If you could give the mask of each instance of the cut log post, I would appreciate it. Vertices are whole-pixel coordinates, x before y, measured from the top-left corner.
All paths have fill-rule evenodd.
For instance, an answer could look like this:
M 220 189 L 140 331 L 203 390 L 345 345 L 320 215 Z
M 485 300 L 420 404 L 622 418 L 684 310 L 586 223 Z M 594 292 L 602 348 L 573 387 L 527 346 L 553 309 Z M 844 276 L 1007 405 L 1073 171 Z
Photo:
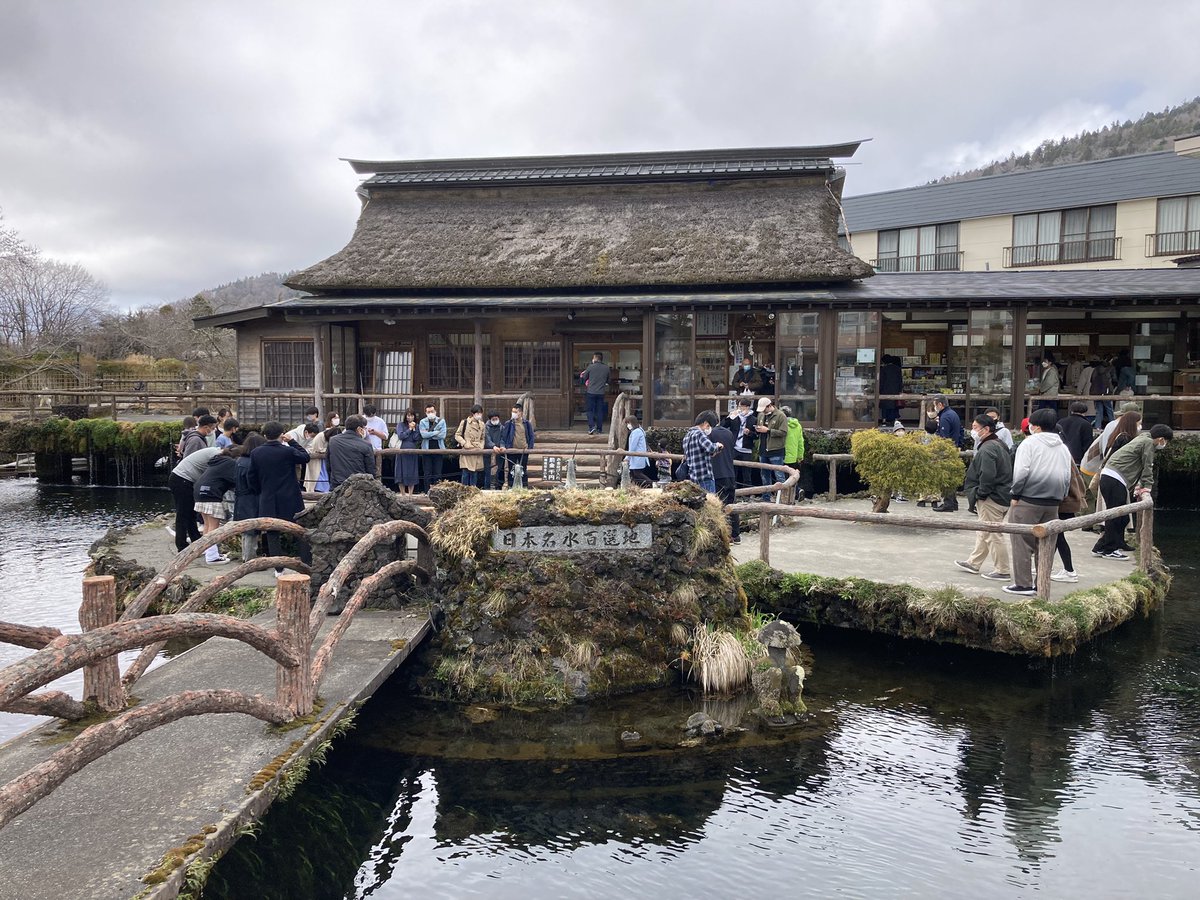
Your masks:
M 837 478 L 837 467 L 838 465 L 837 460 L 832 459 L 828 461 L 829 473 L 829 494 L 832 500 L 836 500 L 838 495 Z
M 118 659 L 113 655 L 84 667 L 83 700 L 94 700 L 101 709 L 110 712 L 122 709 L 126 706 L 125 693 L 121 682 Z M 116 594 L 115 577 L 111 575 L 85 577 L 83 581 L 83 599 L 79 614 L 80 625 L 85 633 L 116 622 Z
M 761 511 L 759 517 L 759 557 L 761 561 L 768 565 L 770 564 L 770 528 L 771 514 L 765 511 Z
M 1151 504 L 1140 512 L 1138 526 L 1138 545 L 1139 565 L 1144 572 L 1150 573 L 1153 565 L 1153 554 L 1154 544 L 1153 529 L 1154 509 Z
M 1054 555 L 1057 542 L 1057 533 L 1052 533 L 1038 538 L 1036 584 L 1037 596 L 1042 599 L 1049 599 L 1050 595 L 1051 583 L 1050 577 L 1052 570 Z
M 277 631 L 285 644 L 299 658 L 300 664 L 295 667 L 277 666 L 277 704 L 289 709 L 296 716 L 305 716 L 313 710 L 313 687 L 311 677 L 311 646 L 309 630 L 309 620 L 311 603 L 309 594 L 310 580 L 308 575 L 286 574 L 277 579 L 276 607 L 277 611 Z

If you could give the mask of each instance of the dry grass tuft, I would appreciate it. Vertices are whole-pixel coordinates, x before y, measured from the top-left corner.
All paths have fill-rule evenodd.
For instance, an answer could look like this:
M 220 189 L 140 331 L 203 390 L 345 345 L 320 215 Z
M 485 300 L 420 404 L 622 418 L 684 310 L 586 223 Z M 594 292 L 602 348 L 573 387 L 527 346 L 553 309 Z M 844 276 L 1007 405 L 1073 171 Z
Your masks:
M 588 671 L 592 669 L 601 656 L 600 648 L 594 641 L 587 639 L 583 639 L 571 644 L 564 657 L 573 668 L 582 671 Z
M 481 610 L 486 614 L 494 618 L 502 618 L 515 606 L 515 598 L 504 590 L 497 589 L 490 592 L 480 605 Z
M 741 641 L 729 632 L 712 630 L 706 623 L 702 623 L 694 630 L 691 655 L 691 677 L 698 682 L 704 693 L 729 693 L 748 684 L 751 676 L 751 663 Z
M 926 593 L 921 593 L 910 598 L 907 605 L 910 612 L 921 617 L 932 626 L 941 630 L 952 630 L 961 620 L 964 614 L 979 604 L 967 597 L 955 588 L 945 587 Z
M 672 645 L 681 647 L 687 643 L 690 635 L 688 629 L 683 624 L 676 622 L 671 625 L 670 630 L 670 638 Z

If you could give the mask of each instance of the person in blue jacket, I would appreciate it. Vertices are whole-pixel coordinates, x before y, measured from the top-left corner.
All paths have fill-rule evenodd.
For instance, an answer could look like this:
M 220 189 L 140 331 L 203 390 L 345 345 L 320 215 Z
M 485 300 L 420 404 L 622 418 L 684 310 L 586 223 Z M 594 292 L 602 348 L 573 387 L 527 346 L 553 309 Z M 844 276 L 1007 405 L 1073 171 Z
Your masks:
M 503 425 L 500 442 L 502 464 L 499 468 L 501 485 L 511 485 L 513 478 L 513 465 L 520 464 L 525 474 L 526 486 L 528 482 L 528 451 L 533 449 L 535 444 L 535 431 L 531 423 L 523 417 L 523 408 L 518 404 L 513 404 L 511 419 Z
M 425 408 L 425 417 L 420 420 L 418 424 L 422 450 L 436 449 L 440 450 L 445 449 L 445 441 L 447 429 L 445 420 L 438 416 L 435 405 L 429 403 Z M 426 494 L 431 486 L 441 480 L 443 458 L 439 453 L 420 456 L 422 477 L 422 492 Z
M 937 419 L 936 436 L 951 440 L 957 448 L 961 449 L 964 435 L 961 419 L 957 413 L 949 407 L 944 395 L 936 395 L 933 399 L 933 414 Z M 951 489 L 944 493 L 942 502 L 933 506 L 934 510 L 940 512 L 958 512 L 957 490 Z

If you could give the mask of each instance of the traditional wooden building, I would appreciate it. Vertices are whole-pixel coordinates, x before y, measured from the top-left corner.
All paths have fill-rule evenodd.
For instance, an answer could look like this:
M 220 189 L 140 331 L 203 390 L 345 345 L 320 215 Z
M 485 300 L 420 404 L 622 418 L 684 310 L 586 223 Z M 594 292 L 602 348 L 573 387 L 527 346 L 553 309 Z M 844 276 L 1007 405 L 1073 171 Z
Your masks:
M 690 423 L 697 411 L 727 405 L 733 371 L 744 354 L 774 372 L 775 392 L 803 422 L 826 427 L 864 427 L 879 421 L 879 367 L 889 353 L 904 361 L 906 393 L 943 391 L 960 395 L 969 412 L 995 403 L 1011 415 L 1024 404 L 1029 362 L 1053 346 L 1061 357 L 1129 346 L 1143 360 L 1147 375 L 1200 354 L 1194 309 L 1200 296 L 1200 272 L 1190 269 L 967 272 L 945 271 L 879 274 L 840 244 L 844 171 L 834 162 L 854 154 L 857 145 L 549 157 L 415 161 L 350 161 L 363 180 L 358 189 L 363 211 L 347 247 L 288 280 L 306 296 L 200 321 L 237 329 L 239 378 L 248 413 L 291 415 L 317 395 L 320 407 L 345 409 L 375 397 L 391 421 L 403 408 L 433 399 L 456 418 L 477 398 L 498 409 L 526 390 L 535 396 L 540 427 L 569 427 L 585 420 L 579 372 L 598 350 L 618 373 L 614 388 L 637 396 L 644 421 L 666 425 Z

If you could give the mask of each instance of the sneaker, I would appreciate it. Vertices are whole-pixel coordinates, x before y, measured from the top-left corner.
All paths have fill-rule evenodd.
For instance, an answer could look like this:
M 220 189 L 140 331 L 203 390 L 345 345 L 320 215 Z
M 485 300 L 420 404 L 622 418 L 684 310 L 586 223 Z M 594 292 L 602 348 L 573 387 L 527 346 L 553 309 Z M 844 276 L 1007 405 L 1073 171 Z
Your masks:
M 222 565 L 231 562 L 231 558 L 223 555 L 213 559 L 205 559 L 206 564 L 211 565 Z
M 970 564 L 968 561 L 958 560 L 954 560 L 954 565 L 973 574 L 979 574 L 979 568 Z
M 933 510 L 939 512 L 957 512 L 959 508 L 957 505 L 951 506 L 943 504 L 934 504 Z
M 731 543 L 734 544 L 740 544 L 741 540 L 740 536 L 735 536 L 731 538 Z
M 990 580 L 1007 580 L 1011 577 L 1011 573 L 1005 573 L 994 571 L 986 573 L 981 573 L 981 577 Z
M 907 498 L 901 494 L 896 494 L 892 499 L 897 502 L 909 502 L 908 498 Z
M 1050 577 L 1052 581 L 1067 583 L 1078 583 L 1078 574 L 1070 570 L 1061 569 L 1052 573 Z
M 1114 550 L 1107 553 L 1099 554 L 1102 558 L 1116 560 L 1122 560 L 1127 561 L 1131 559 L 1129 555 L 1120 550 Z
M 277 579 L 281 577 L 285 574 L 285 570 L 277 568 L 274 571 L 274 577 Z
M 172 525 L 166 525 L 165 528 L 166 531 L 173 539 L 176 535 L 176 531 Z
M 1005 593 L 1027 596 L 1036 596 L 1037 592 L 1035 588 L 1031 587 L 1015 585 L 1007 585 L 1002 588 Z

